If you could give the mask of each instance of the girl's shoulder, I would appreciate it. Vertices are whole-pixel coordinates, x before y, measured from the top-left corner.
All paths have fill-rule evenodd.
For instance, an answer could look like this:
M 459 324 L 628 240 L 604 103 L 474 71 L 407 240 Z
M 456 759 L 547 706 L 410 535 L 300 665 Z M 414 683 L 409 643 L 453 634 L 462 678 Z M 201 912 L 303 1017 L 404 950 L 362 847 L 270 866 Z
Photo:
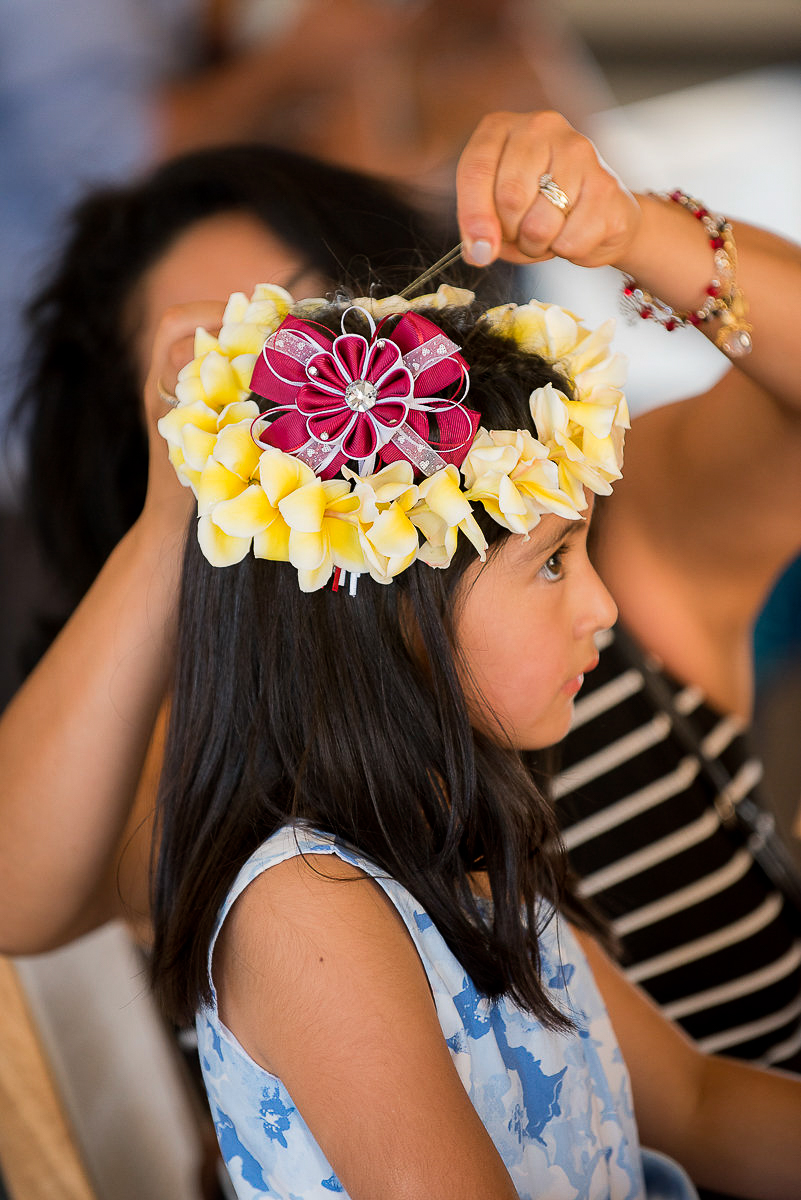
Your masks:
M 261 844 L 241 867 L 220 909 L 208 953 L 209 976 L 213 962 L 232 940 L 250 942 L 265 934 L 264 952 L 273 955 L 284 940 L 290 949 L 293 936 L 307 937 L 306 929 L 336 937 L 337 927 L 359 928 L 363 945 L 369 943 L 374 934 L 385 942 L 393 927 L 405 932 L 404 941 L 411 939 L 429 974 L 443 975 L 450 986 L 462 970 L 421 904 L 401 884 L 360 851 L 335 836 L 300 822 L 284 825 Z M 217 998 L 212 978 L 212 996 L 215 1007 Z M 218 947 L 224 926 L 225 935 Z
M 381 874 L 379 868 L 367 857 L 334 835 L 320 831 L 303 822 L 293 822 L 280 827 L 253 852 L 241 868 L 225 900 L 220 916 L 224 921 L 224 916 L 245 889 L 260 875 L 282 863 L 295 858 L 306 860 L 311 856 L 325 855 L 350 865 L 367 875 L 375 877 Z
M 221 930 L 226 925 L 224 943 L 245 945 L 264 962 L 281 952 L 282 944 L 291 958 L 295 938 L 327 937 L 336 948 L 337 930 L 359 931 L 358 946 L 364 955 L 372 944 L 378 956 L 388 952 L 391 945 L 402 955 L 403 947 L 415 951 L 414 959 L 422 964 L 432 996 L 448 1000 L 465 990 L 466 971 L 420 900 L 361 851 L 336 836 L 299 822 L 285 825 L 263 842 L 242 866 L 220 910 L 208 955 L 209 974 Z M 569 1017 L 578 1009 L 585 1011 L 599 1009 L 594 986 L 583 952 L 567 922 L 543 905 L 537 927 L 542 972 Z M 217 999 L 212 978 L 212 997 L 215 1008 Z
M 303 822 L 293 822 L 280 827 L 254 851 L 240 869 L 220 909 L 209 949 L 209 964 L 220 931 L 240 897 L 248 890 L 277 915 L 283 908 L 296 913 L 298 902 L 305 897 L 312 906 L 317 902 L 329 903 L 330 895 L 327 883 L 371 878 L 386 892 L 390 893 L 394 906 L 412 915 L 417 907 L 410 894 L 366 856 L 333 834 L 320 831 Z

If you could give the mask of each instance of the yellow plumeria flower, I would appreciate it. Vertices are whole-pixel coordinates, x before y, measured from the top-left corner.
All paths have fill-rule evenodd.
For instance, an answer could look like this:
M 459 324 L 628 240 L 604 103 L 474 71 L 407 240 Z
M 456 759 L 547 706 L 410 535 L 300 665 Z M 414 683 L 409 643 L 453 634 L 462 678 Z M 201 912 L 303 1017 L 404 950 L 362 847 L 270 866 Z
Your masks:
M 288 560 L 298 569 L 301 591 L 313 591 L 325 585 L 336 567 L 360 573 L 367 567 L 360 543 L 357 517 L 359 501 L 352 493 L 348 482 L 340 479 L 321 480 L 312 474 L 312 478 L 286 494 L 278 502 L 278 511 L 289 529 L 287 545 Z
M 389 583 L 401 571 L 406 569 L 416 557 L 419 543 L 417 530 L 406 514 L 417 504 L 419 489 L 413 482 L 413 467 L 405 460 L 390 464 L 372 475 L 362 477 L 345 467 L 342 475 L 354 481 L 354 495 L 358 500 L 359 538 L 370 575 L 378 582 Z
M 270 504 L 261 486 L 257 483 L 253 483 L 216 502 L 209 512 L 201 515 L 198 527 L 198 536 L 202 549 L 214 566 L 231 565 L 245 557 L 252 545 L 256 557 L 284 561 L 288 559 L 289 530 L 277 509 Z M 225 467 L 219 466 L 219 472 L 225 472 Z
M 365 561 L 371 577 L 380 583 L 390 584 L 396 575 L 407 568 L 418 557 L 419 537 L 417 529 L 408 517 L 407 512 L 399 502 L 392 502 L 369 526 L 359 525 L 359 537 Z
M 460 487 L 460 474 L 455 465 L 450 464 L 422 482 L 419 488 L 420 501 L 410 513 L 410 520 L 424 533 L 425 541 L 420 547 L 419 557 L 430 566 L 443 567 L 449 565 L 456 547 L 458 530 L 462 531 L 474 545 L 481 560 L 485 561 L 487 542 L 472 513 L 471 505 Z
M 558 464 L 562 488 L 576 500 L 585 485 L 597 494 L 610 494 L 612 480 L 620 478 L 618 444 L 611 436 L 617 413 L 617 406 L 597 405 L 573 401 L 549 384 L 531 393 L 530 404 L 532 417 L 541 437 L 550 447 L 550 457 Z M 586 500 L 579 507 L 586 507 Z
M 252 355 L 254 359 L 260 353 L 266 337 L 285 317 L 293 302 L 291 295 L 284 289 L 275 285 L 258 285 L 250 299 L 243 293 L 233 293 L 230 297 L 224 313 L 222 325 L 218 339 L 219 348 L 230 360 L 242 355 Z
M 328 305 L 329 301 L 323 297 L 311 297 L 296 301 L 292 304 L 292 315 L 298 317 L 303 317 L 307 315 L 314 317 L 320 310 Z
M 217 430 L 218 413 L 200 398 L 173 408 L 158 421 L 157 426 L 160 433 L 168 443 L 170 459 L 182 484 L 191 487 L 196 495 L 202 466 L 205 461 L 199 448 L 200 442 L 205 446 L 207 458 L 210 452 Z
M 360 519 L 364 524 L 376 520 L 380 512 L 394 502 L 399 502 L 405 512 L 417 501 L 418 490 L 413 481 L 413 469 L 411 463 L 404 459 L 390 464 L 370 476 L 360 476 L 348 467 L 344 467 L 342 473 L 345 478 L 354 481 L 354 494 L 360 498 Z
M 253 550 L 255 557 L 276 561 L 290 561 L 289 550 L 290 529 L 279 508 L 281 502 L 299 488 L 316 479 L 311 468 L 297 459 L 273 447 L 262 450 L 257 471 L 262 495 L 254 498 L 254 503 L 258 504 L 258 512 L 253 514 L 260 522 L 260 529 L 254 533 Z
M 227 426 L 220 432 L 215 450 L 203 470 L 198 490 L 199 525 L 198 534 L 204 553 L 216 565 L 228 565 L 242 560 L 253 544 L 254 556 L 284 561 L 288 559 L 289 530 L 278 509 L 279 500 L 315 476 L 311 469 L 290 456 L 272 448 L 263 451 L 253 440 L 251 434 L 252 418 Z
M 617 422 L 627 429 L 630 423 L 625 399 L 621 390 L 626 380 L 627 364 L 623 355 L 611 352 L 611 341 L 616 323 L 610 319 L 592 333 L 579 326 L 576 346 L 561 357 L 559 363 L 570 380 L 578 396 L 592 403 L 611 403 L 617 406 Z
M 487 311 L 484 317 L 485 322 L 497 332 L 513 340 L 525 352 L 538 354 L 552 362 L 556 362 L 573 349 L 577 340 L 579 325 L 578 320 L 572 313 L 555 305 L 545 305 L 533 300 L 524 305 L 507 304 Z
M 545 512 L 553 512 L 569 519 L 576 519 L 580 515 L 570 495 L 560 488 L 558 468 L 549 456 L 549 448 L 526 431 L 488 431 L 480 429 L 463 466 L 466 481 L 469 485 L 466 495 L 470 501 L 479 500 L 496 521 L 513 532 L 527 536 Z
M 261 448 L 253 441 L 252 430 L 253 421 L 258 415 L 258 408 L 254 401 L 231 403 L 217 417 L 217 429 L 214 435 L 206 435 L 209 439 L 205 446 L 198 442 L 198 453 L 207 452 L 203 464 L 199 464 L 200 474 L 196 490 L 201 515 L 207 515 L 218 502 L 230 500 L 245 490 L 257 472 Z M 187 433 L 184 437 L 184 453 L 188 456 Z
M 388 316 L 426 308 L 439 309 L 451 306 L 470 305 L 475 299 L 475 295 L 472 291 L 443 284 L 433 293 L 424 294 L 408 300 L 397 295 L 378 299 L 371 297 L 356 297 L 351 303 L 366 310 L 376 321 Z
M 212 456 L 228 469 L 246 481 L 250 480 L 257 472 L 263 448 L 253 438 L 253 422 L 259 416 L 257 404 L 253 400 L 231 404 L 221 413 L 218 422 L 218 435 Z
M 487 311 L 484 319 L 497 332 L 513 340 L 526 351 L 539 354 L 562 370 L 570 381 L 580 402 L 614 409 L 614 426 L 625 429 L 631 425 L 628 410 L 621 388 L 626 378 L 626 364 L 623 355 L 612 353 L 610 348 L 615 322 L 611 319 L 593 331 L 586 330 L 572 313 L 555 305 L 548 305 L 533 300 L 524 306 L 506 305 Z M 548 442 L 550 436 L 538 425 L 537 430 L 541 440 Z M 620 447 L 623 441 L 619 436 L 615 440 Z
M 560 486 L 573 500 L 580 509 L 586 508 L 585 486 L 598 495 L 609 495 L 612 490 L 612 482 L 621 476 L 616 466 L 617 456 L 612 438 L 598 440 L 585 430 L 582 438 L 583 448 L 570 438 L 557 435 L 557 443 L 551 451 L 551 458 L 558 465 Z
M 213 522 L 209 515 L 199 517 L 197 532 L 198 542 L 202 552 L 211 565 L 215 567 L 229 566 L 239 562 L 246 556 L 251 544 L 251 539 L 232 537 L 228 535 Z

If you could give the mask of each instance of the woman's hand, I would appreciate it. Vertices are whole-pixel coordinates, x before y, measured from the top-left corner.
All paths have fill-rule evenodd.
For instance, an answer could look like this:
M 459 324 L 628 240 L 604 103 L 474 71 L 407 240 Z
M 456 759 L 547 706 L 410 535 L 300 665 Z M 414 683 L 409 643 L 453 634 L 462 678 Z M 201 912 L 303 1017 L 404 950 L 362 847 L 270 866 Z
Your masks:
M 636 198 L 601 159 L 591 141 L 577 131 L 558 113 L 547 111 L 530 114 L 494 113 L 483 119 L 465 147 L 457 168 L 458 217 L 468 261 L 483 267 L 499 256 L 511 262 L 528 263 L 560 257 L 587 268 L 620 262 L 636 235 L 640 222 L 640 208 Z M 543 194 L 539 181 L 547 174 L 570 201 L 563 211 Z
M 195 501 L 190 488 L 182 486 L 169 460 L 167 444 L 159 432 L 156 422 L 169 411 L 169 403 L 162 394 L 173 395 L 180 369 L 193 358 L 194 331 L 200 326 L 215 335 L 221 327 L 224 304 L 213 301 L 203 301 L 172 307 L 165 312 L 155 333 L 150 365 L 144 387 L 144 414 L 149 446 L 147 494 L 141 521 L 149 524 L 152 519 L 162 528 L 164 523 L 182 533 Z

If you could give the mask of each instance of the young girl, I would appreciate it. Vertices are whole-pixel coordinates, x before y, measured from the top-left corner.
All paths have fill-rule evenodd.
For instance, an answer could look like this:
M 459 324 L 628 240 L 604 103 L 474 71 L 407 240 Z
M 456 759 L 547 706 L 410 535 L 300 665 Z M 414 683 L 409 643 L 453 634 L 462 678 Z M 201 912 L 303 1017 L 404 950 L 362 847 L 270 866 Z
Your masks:
M 588 333 L 567 312 L 532 304 L 482 312 L 469 295 L 446 289 L 421 301 L 306 302 L 287 313 L 288 296 L 269 287 L 231 300 L 218 340 L 199 332 L 194 360 L 179 374 L 176 409 L 160 422 L 178 474 L 198 495 L 198 535 L 187 548 L 173 707 L 161 793 L 152 978 L 166 1011 L 179 1024 L 197 1017 L 202 1067 L 224 1157 L 240 1196 L 619 1198 L 695 1194 L 679 1168 L 662 1162 L 662 1184 L 638 1138 L 676 1156 L 698 1182 L 747 1196 L 794 1197 L 801 1182 L 801 1082 L 701 1055 L 615 972 L 588 935 L 593 917 L 573 895 L 557 845 L 555 822 L 531 754 L 563 737 L 584 675 L 597 661 L 594 636 L 614 622 L 616 609 L 585 553 L 593 493 L 607 493 L 619 473 L 627 414 L 606 332 Z

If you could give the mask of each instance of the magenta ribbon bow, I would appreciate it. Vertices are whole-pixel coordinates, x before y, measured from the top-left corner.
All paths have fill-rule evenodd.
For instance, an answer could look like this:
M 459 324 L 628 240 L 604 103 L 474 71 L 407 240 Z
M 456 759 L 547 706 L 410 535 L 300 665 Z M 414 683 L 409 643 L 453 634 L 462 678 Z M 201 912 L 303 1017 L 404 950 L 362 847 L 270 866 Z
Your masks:
M 455 344 L 432 322 L 412 312 L 403 315 L 389 334 L 382 333 L 365 310 L 354 306 L 370 325 L 371 337 L 344 332 L 345 311 L 341 336 L 310 322 L 289 315 L 266 341 L 250 381 L 251 391 L 271 401 L 280 414 L 258 436 L 259 441 L 302 459 L 323 479 L 335 476 L 346 461 L 357 460 L 362 474 L 372 473 L 377 458 L 384 465 L 404 458 L 427 476 L 451 462 L 460 466 L 474 438 L 481 416 L 459 402 L 468 388 L 468 367 Z M 434 415 L 438 431 L 435 440 L 429 436 L 429 413 Z M 450 387 L 452 396 L 439 394 Z M 269 419 L 274 409 L 261 415 Z

